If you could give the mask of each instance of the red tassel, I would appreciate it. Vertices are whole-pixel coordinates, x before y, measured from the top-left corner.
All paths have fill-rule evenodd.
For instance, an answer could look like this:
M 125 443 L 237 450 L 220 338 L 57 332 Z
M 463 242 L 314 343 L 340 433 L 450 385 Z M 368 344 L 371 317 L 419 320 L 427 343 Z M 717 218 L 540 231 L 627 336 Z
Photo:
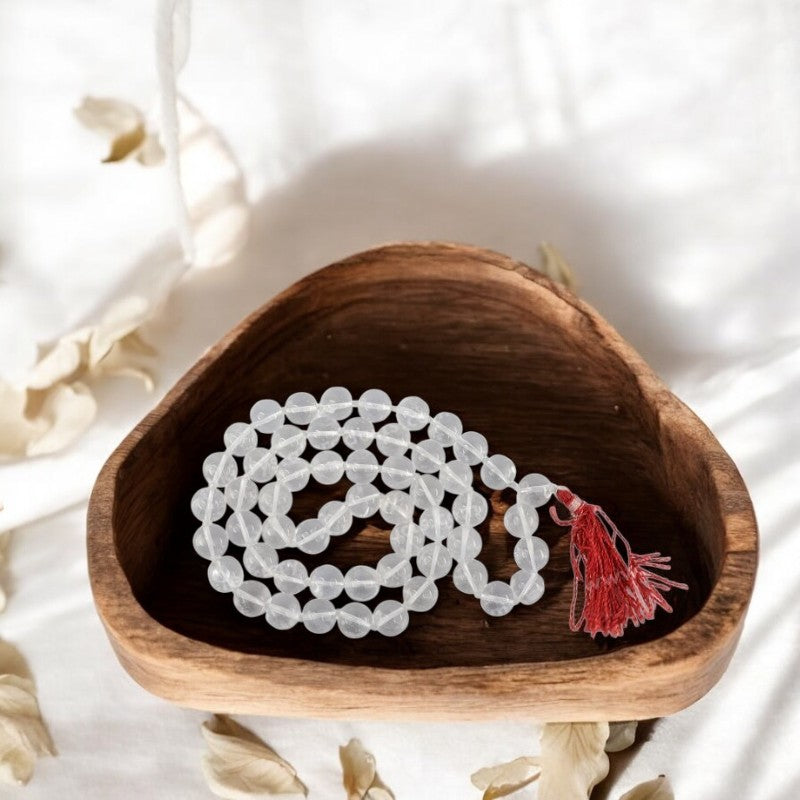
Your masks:
M 661 593 L 672 588 L 688 590 L 688 586 L 668 579 L 650 570 L 669 570 L 670 557 L 655 553 L 640 555 L 633 553 L 628 542 L 601 508 L 585 502 L 565 487 L 559 487 L 554 495 L 571 513 L 571 518 L 561 521 L 553 506 L 549 512 L 557 524 L 571 527 L 570 555 L 574 575 L 573 592 L 570 614 L 570 629 L 576 632 L 581 629 L 595 637 L 598 633 L 611 637 L 620 637 L 630 621 L 636 626 L 653 619 L 657 606 L 671 613 L 672 609 Z M 583 604 L 578 615 L 579 584 L 583 584 Z M 621 543 L 626 554 L 624 558 L 617 548 L 617 542 Z

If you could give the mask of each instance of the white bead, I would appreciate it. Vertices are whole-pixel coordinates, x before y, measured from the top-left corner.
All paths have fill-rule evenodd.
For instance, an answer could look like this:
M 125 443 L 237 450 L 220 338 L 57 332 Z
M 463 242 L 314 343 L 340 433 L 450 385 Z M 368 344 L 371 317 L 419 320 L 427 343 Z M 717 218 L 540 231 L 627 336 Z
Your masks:
M 344 580 L 344 587 L 345 591 L 351 599 L 359 601 L 369 600 L 375 597 L 378 593 L 380 589 L 380 583 L 375 569 L 365 565 L 356 565 L 349 569 L 345 575 Z
M 472 470 L 465 462 L 456 460 L 445 463 L 439 471 L 438 476 L 445 491 L 455 494 L 461 494 L 471 488 L 473 480 Z
M 378 604 L 373 613 L 373 626 L 376 631 L 388 637 L 393 637 L 398 635 L 406 629 L 409 623 L 409 615 L 407 610 L 400 602 L 390 599 L 385 600 Z
M 434 541 L 441 541 L 447 538 L 454 527 L 454 521 L 452 515 L 447 509 L 438 506 L 424 510 L 421 514 L 419 520 L 419 525 L 425 537 Z
M 480 600 L 481 607 L 488 615 L 497 617 L 506 615 L 510 612 L 515 604 L 514 598 L 514 594 L 509 584 L 501 581 L 491 581 L 486 585 L 481 593 Z
M 258 504 L 261 511 L 268 516 L 276 514 L 285 515 L 291 508 L 293 499 L 291 491 L 283 484 L 273 482 L 263 486 L 259 493 Z
M 420 527 L 412 522 L 395 525 L 390 534 L 390 544 L 394 552 L 402 556 L 407 559 L 417 555 L 425 544 L 425 537 Z
M 412 519 L 414 511 L 414 505 L 410 496 L 404 492 L 398 490 L 394 490 L 389 492 L 381 498 L 380 505 L 380 513 L 382 518 L 388 523 L 392 525 L 403 523 Z
M 447 540 L 447 547 L 449 552 L 456 561 L 461 563 L 475 559 L 481 551 L 483 542 L 479 533 L 473 528 L 461 526 L 452 531 Z
M 423 576 L 414 576 L 403 586 L 403 601 L 404 605 L 408 610 L 418 612 L 425 612 L 431 609 L 436 603 L 438 599 L 438 590 L 434 582 L 430 579 Z
M 271 594 L 267 586 L 258 581 L 248 580 L 243 582 L 240 586 L 233 591 L 233 603 L 239 612 L 248 617 L 256 617 L 264 614 Z
M 270 451 L 264 448 L 257 447 L 247 453 L 244 458 L 243 467 L 246 475 L 252 480 L 262 484 L 271 480 L 275 475 L 278 464 L 277 457 Z
M 420 430 L 428 424 L 430 420 L 428 404 L 420 398 L 415 396 L 409 396 L 402 399 L 398 404 L 396 412 L 396 416 L 399 422 L 410 431 L 415 431 Z
M 436 580 L 443 577 L 448 574 L 452 566 L 452 557 L 444 545 L 439 542 L 431 542 L 423 547 L 416 558 L 417 567 L 422 575 Z
M 379 422 L 384 420 L 391 412 L 392 406 L 390 398 L 384 391 L 377 389 L 369 389 L 360 396 L 358 403 L 359 412 L 361 416 L 373 422 Z
M 215 521 L 221 518 L 224 514 L 226 510 L 226 505 L 225 498 L 222 492 L 216 489 L 209 487 L 205 487 L 196 491 L 193 496 L 190 504 L 192 512 L 196 518 L 202 521 L 206 520 Z
M 340 595 L 344 588 L 344 577 L 340 569 L 334 565 L 324 564 L 314 569 L 309 577 L 308 586 L 311 592 L 316 598 L 332 600 Z
M 414 473 L 414 469 L 412 463 L 407 457 L 399 455 L 395 455 L 387 458 L 381 466 L 381 477 L 385 485 L 391 489 L 406 489 L 411 483 Z
M 293 547 L 295 542 L 296 530 L 294 522 L 288 516 L 279 513 L 270 516 L 262 523 L 261 534 L 263 541 L 275 548 Z
M 225 497 L 227 505 L 232 509 L 236 511 L 241 510 L 249 510 L 255 506 L 259 495 L 259 489 L 255 483 L 245 476 L 242 476 L 230 482 L 225 488 Z
M 282 407 L 275 400 L 269 399 L 257 401 L 252 407 L 250 414 L 251 420 L 257 431 L 267 434 L 274 433 L 284 422 L 285 415 Z
M 337 624 L 342 634 L 349 638 L 361 638 L 369 633 L 372 627 L 372 613 L 367 606 L 359 602 L 353 602 L 345 605 L 337 612 Z
M 337 536 L 345 534 L 350 530 L 353 520 L 353 516 L 346 503 L 339 501 L 330 501 L 322 506 L 318 512 L 318 516 L 320 520 L 325 526 L 329 534 Z
M 446 446 L 452 446 L 459 437 L 463 429 L 461 421 L 456 415 L 449 412 L 440 412 L 434 416 L 428 428 L 428 434 L 429 438 Z
M 412 575 L 412 567 L 410 561 L 402 555 L 394 552 L 384 555 L 378 562 L 376 568 L 378 579 L 382 586 L 389 588 L 394 588 L 402 586 Z
M 306 432 L 293 425 L 283 425 L 272 435 L 271 446 L 273 451 L 282 458 L 288 458 L 300 456 L 305 449 L 306 445 Z
M 319 411 L 317 402 L 313 395 L 307 392 L 296 392 L 289 396 L 285 405 L 285 413 L 290 422 L 299 425 L 307 425 L 318 415 Z
M 257 434 L 253 427 L 243 422 L 235 422 L 226 429 L 224 436 L 224 441 L 227 449 L 233 456 L 243 456 L 257 445 L 258 441 Z
M 225 527 L 228 538 L 232 544 L 243 547 L 255 543 L 260 539 L 262 526 L 261 518 L 256 514 L 251 511 L 243 511 L 232 514 L 228 519 Z
M 342 427 L 342 440 L 346 447 L 352 450 L 366 449 L 374 440 L 375 431 L 373 423 L 367 419 L 358 416 L 347 420 Z
M 243 557 L 243 563 L 249 574 L 255 577 L 264 578 L 268 578 L 272 576 L 274 568 L 277 564 L 279 559 L 276 550 L 270 545 L 263 543 L 255 543 L 246 548 Z
M 488 444 L 486 438 L 480 433 L 473 431 L 469 431 L 462 434 L 456 441 L 453 447 L 454 454 L 457 459 L 464 462 L 470 466 L 474 466 L 482 462 L 488 456 Z
M 318 453 L 312 458 L 311 465 L 311 476 L 319 483 L 325 485 L 332 485 L 338 482 L 343 477 L 345 469 L 344 461 L 338 453 L 331 451 L 323 451 Z
M 442 502 L 444 495 L 444 490 L 439 479 L 430 474 L 422 475 L 415 474 L 412 479 L 410 490 L 411 499 L 416 507 L 422 509 L 426 509 L 438 506 Z
M 343 387 L 332 387 L 325 390 L 321 397 L 319 406 L 321 413 L 329 415 L 340 421 L 346 419 L 350 416 L 352 410 L 353 404 L 352 396 L 349 390 Z
M 296 594 L 306 588 L 308 580 L 308 574 L 305 565 L 301 562 L 295 559 L 286 559 L 277 563 L 273 570 L 273 579 L 277 588 L 282 592 L 289 594 Z
M 488 571 L 486 567 L 483 563 L 476 560 L 462 562 L 456 565 L 453 574 L 453 582 L 457 589 L 465 594 L 480 597 L 483 590 L 486 586 L 488 582 Z
M 358 484 L 351 487 L 346 494 L 346 503 L 348 508 L 355 517 L 360 518 L 367 518 L 373 516 L 379 510 L 382 494 L 371 484 Z
M 380 428 L 375 437 L 377 448 L 383 455 L 388 456 L 401 455 L 407 451 L 410 444 L 410 431 L 399 423 L 387 423 Z
M 537 507 L 544 505 L 549 501 L 557 487 L 545 476 L 537 473 L 532 473 L 523 477 L 519 482 L 517 492 L 517 502 L 521 504 Z
M 538 601 L 542 596 L 544 592 L 544 583 L 540 575 L 536 572 L 525 570 L 520 570 L 513 574 L 510 580 L 510 585 L 514 595 L 515 601 L 524 605 L 530 605 Z
M 539 517 L 535 507 L 531 505 L 525 505 L 520 503 L 516 503 L 508 508 L 504 516 L 504 525 L 507 531 L 512 535 L 519 538 L 531 537 L 537 529 L 539 522 Z
M 549 549 L 546 543 L 540 537 L 532 537 L 520 539 L 517 543 L 514 549 L 514 558 L 519 568 L 525 570 L 538 571 L 546 565 L 549 559 Z
M 453 518 L 461 525 L 471 527 L 476 527 L 485 520 L 488 513 L 488 504 L 485 498 L 480 494 L 472 489 L 454 498 L 452 509 Z
M 215 452 L 206 457 L 203 463 L 202 472 L 208 483 L 219 487 L 223 487 L 237 476 L 237 465 L 235 460 L 230 454 L 223 452 Z
M 276 481 L 284 486 L 292 493 L 301 491 L 307 486 L 311 473 L 310 465 L 304 458 L 290 458 L 285 460 L 280 464 L 276 473 Z
M 319 554 L 329 547 L 330 535 L 325 527 L 324 523 L 317 519 L 308 519 L 301 522 L 297 525 L 295 546 L 303 552 L 307 554 Z
M 355 484 L 364 484 L 372 482 L 377 476 L 380 470 L 376 456 L 371 452 L 367 450 L 356 450 L 348 455 L 345 469 L 348 480 Z
M 210 562 L 207 572 L 209 581 L 213 588 L 220 592 L 231 592 L 242 583 L 244 575 L 242 566 L 238 560 L 232 556 L 223 556 Z
M 495 490 L 500 490 L 506 488 L 514 479 L 516 472 L 516 468 L 514 464 L 508 457 L 496 453 L 483 463 L 480 473 L 481 479 L 488 488 Z
M 287 630 L 295 626 L 300 619 L 302 614 L 300 603 L 294 595 L 281 592 L 272 596 L 267 606 L 266 613 L 266 619 L 269 624 L 276 629 L 281 630 Z
M 415 469 L 421 473 L 433 473 L 438 472 L 446 460 L 443 446 L 438 442 L 431 439 L 427 439 L 420 442 L 412 448 L 412 455 L 411 459 Z
M 302 615 L 302 620 L 304 625 L 309 632 L 319 634 L 327 633 L 336 625 L 337 619 L 337 611 L 331 600 L 314 598 L 308 601 L 303 608 Z
M 317 417 L 308 425 L 307 440 L 310 446 L 318 450 L 329 450 L 337 445 L 341 436 L 341 427 L 339 423 L 333 416 L 327 415 Z
M 206 526 L 202 526 L 197 529 L 193 537 L 193 546 L 196 552 L 202 557 L 208 560 L 214 560 L 224 555 L 228 545 L 228 538 L 226 532 L 220 525 L 212 523 Z

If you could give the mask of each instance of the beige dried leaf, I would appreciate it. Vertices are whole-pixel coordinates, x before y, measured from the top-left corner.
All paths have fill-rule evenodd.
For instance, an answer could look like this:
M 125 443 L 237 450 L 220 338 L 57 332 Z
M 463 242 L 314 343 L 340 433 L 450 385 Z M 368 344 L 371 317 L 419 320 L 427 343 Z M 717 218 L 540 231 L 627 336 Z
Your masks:
M 606 753 L 613 753 L 621 751 L 628 748 L 634 743 L 638 724 L 638 721 L 627 721 L 623 722 L 614 722 L 609 724 L 610 731 L 605 746 Z
M 0 533 L 0 580 L 2 580 L 4 568 L 7 558 L 7 550 L 11 534 L 9 530 L 4 532 Z M 7 599 L 6 594 L 2 584 L 0 581 L 0 613 L 6 608 Z M 2 509 L 2 503 L 0 503 L 0 512 Z
M 92 333 L 92 328 L 84 327 L 63 337 L 41 356 L 26 378 L 26 385 L 28 389 L 40 390 L 48 388 L 60 382 L 67 381 L 77 373 L 86 358 L 86 348 Z
M 225 715 L 217 715 L 202 724 L 202 732 L 209 750 L 203 757 L 202 769 L 210 790 L 217 796 L 226 800 L 251 800 L 255 798 L 266 798 L 278 795 L 308 795 L 307 788 L 298 777 L 294 768 L 251 731 Z
M 347 794 L 347 800 L 394 800 L 394 795 L 390 788 L 384 784 L 377 772 L 375 758 L 370 752 L 366 751 L 359 739 L 353 737 L 345 747 L 338 747 L 343 774 L 343 784 Z
M 50 388 L 43 397 L 37 418 L 44 421 L 47 427 L 44 433 L 28 444 L 26 454 L 30 456 L 44 455 L 64 448 L 78 437 L 92 422 L 96 414 L 97 406 L 94 398 L 87 386 L 79 382 L 69 384 L 61 383 Z
M 539 778 L 541 770 L 539 757 L 522 756 L 509 762 L 481 769 L 471 775 L 472 784 L 484 792 L 481 800 L 494 800 L 508 795 L 528 785 Z
M 11 784 L 25 784 L 30 780 L 37 757 L 43 755 L 52 755 L 54 751 L 51 740 L 42 720 L 35 694 L 33 682 L 29 679 L 13 674 L 0 674 L 0 783 Z
M 607 776 L 610 762 L 603 748 L 609 736 L 609 723 L 597 723 L 548 723 L 543 726 L 541 738 L 541 772 L 538 797 L 542 800 L 586 800 L 594 786 Z
M 653 780 L 642 783 L 638 785 L 622 796 L 619 800 L 674 800 L 674 794 L 671 786 L 666 776 L 663 775 Z
M 574 292 L 578 286 L 572 269 L 569 264 L 560 252 L 552 245 L 546 242 L 542 242 L 539 247 L 542 259 L 539 269 L 543 273 L 553 281 L 563 285 Z
M 94 367 L 104 358 L 115 344 L 138 329 L 152 312 L 151 304 L 146 298 L 138 295 L 130 295 L 119 300 L 109 307 L 93 330 L 89 343 L 89 367 Z
M 39 419 L 29 419 L 25 414 L 28 393 L 26 389 L 20 389 L 0 380 L 0 457 L 9 458 L 24 456 L 30 443 L 43 435 L 47 428 L 46 421 Z

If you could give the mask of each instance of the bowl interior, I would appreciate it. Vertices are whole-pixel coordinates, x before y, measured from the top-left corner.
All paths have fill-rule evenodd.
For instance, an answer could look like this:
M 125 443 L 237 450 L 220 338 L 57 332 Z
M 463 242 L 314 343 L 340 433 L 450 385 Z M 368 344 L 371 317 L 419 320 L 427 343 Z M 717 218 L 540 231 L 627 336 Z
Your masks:
M 189 638 L 238 651 L 340 663 L 402 668 L 547 661 L 579 658 L 657 638 L 679 626 L 702 606 L 718 573 L 723 532 L 717 513 L 689 511 L 682 498 L 709 482 L 703 456 L 685 445 L 680 431 L 662 431 L 653 398 L 643 396 L 629 366 L 600 337 L 586 313 L 552 292 L 546 281 L 462 258 L 435 264 L 375 256 L 371 259 L 354 259 L 313 274 L 256 313 L 167 400 L 169 411 L 159 416 L 134 447 L 118 473 L 113 520 L 117 555 L 139 603 L 159 623 Z M 673 576 L 691 585 L 688 592 L 670 592 L 674 614 L 658 613 L 655 620 L 615 641 L 571 633 L 567 625 L 572 586 L 566 535 L 543 514 L 539 533 L 551 547 L 551 561 L 543 571 L 547 591 L 540 602 L 499 619 L 488 618 L 474 599 L 456 591 L 449 576 L 439 581 L 440 599 L 433 612 L 414 614 L 407 632 L 396 640 L 373 635 L 353 642 L 334 632 L 320 637 L 298 629 L 277 633 L 259 619 L 246 619 L 233 609 L 230 596 L 218 594 L 207 585 L 206 563 L 192 550 L 191 537 L 198 524 L 189 511 L 190 496 L 203 484 L 201 465 L 205 455 L 222 448 L 222 432 L 232 421 L 249 419 L 249 407 L 265 396 L 282 401 L 295 390 L 319 393 L 330 385 L 346 385 L 355 395 L 370 387 L 382 387 L 396 400 L 411 393 L 425 398 L 433 410 L 449 410 L 489 439 L 490 451 L 508 454 L 522 474 L 541 471 L 606 509 L 638 553 L 659 550 L 672 556 Z M 343 568 L 358 563 L 374 564 L 388 550 L 388 525 L 375 518 L 343 537 L 319 557 L 302 557 L 310 566 L 329 561 Z M 481 556 L 493 577 L 507 578 L 513 571 L 513 540 L 502 528 L 502 514 L 513 497 L 486 491 L 493 512 L 481 529 L 485 545 Z M 291 515 L 297 521 L 313 514 L 325 499 L 342 498 L 350 483 L 298 493 Z

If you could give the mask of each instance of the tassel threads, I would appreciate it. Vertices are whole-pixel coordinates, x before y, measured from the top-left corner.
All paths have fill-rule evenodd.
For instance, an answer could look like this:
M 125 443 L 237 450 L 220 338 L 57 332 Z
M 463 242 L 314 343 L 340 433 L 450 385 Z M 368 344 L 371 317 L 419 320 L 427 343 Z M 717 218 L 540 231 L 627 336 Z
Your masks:
M 652 570 L 670 571 L 670 557 L 655 553 L 641 555 L 633 553 L 627 540 L 620 532 L 601 507 L 587 503 L 564 486 L 557 488 L 554 496 L 571 514 L 570 519 L 562 520 L 552 506 L 550 510 L 551 517 L 559 525 L 571 528 L 570 555 L 574 577 L 573 594 L 570 611 L 570 629 L 575 632 L 582 629 L 594 638 L 598 634 L 616 638 L 622 635 L 627 624 L 631 622 L 636 626 L 654 618 L 656 608 L 660 607 L 670 614 L 673 609 L 661 593 L 673 588 L 688 590 L 688 585 L 668 579 Z M 581 583 L 583 587 L 583 603 L 578 614 L 578 596 Z M 618 549 L 618 543 L 622 544 L 625 558 Z

